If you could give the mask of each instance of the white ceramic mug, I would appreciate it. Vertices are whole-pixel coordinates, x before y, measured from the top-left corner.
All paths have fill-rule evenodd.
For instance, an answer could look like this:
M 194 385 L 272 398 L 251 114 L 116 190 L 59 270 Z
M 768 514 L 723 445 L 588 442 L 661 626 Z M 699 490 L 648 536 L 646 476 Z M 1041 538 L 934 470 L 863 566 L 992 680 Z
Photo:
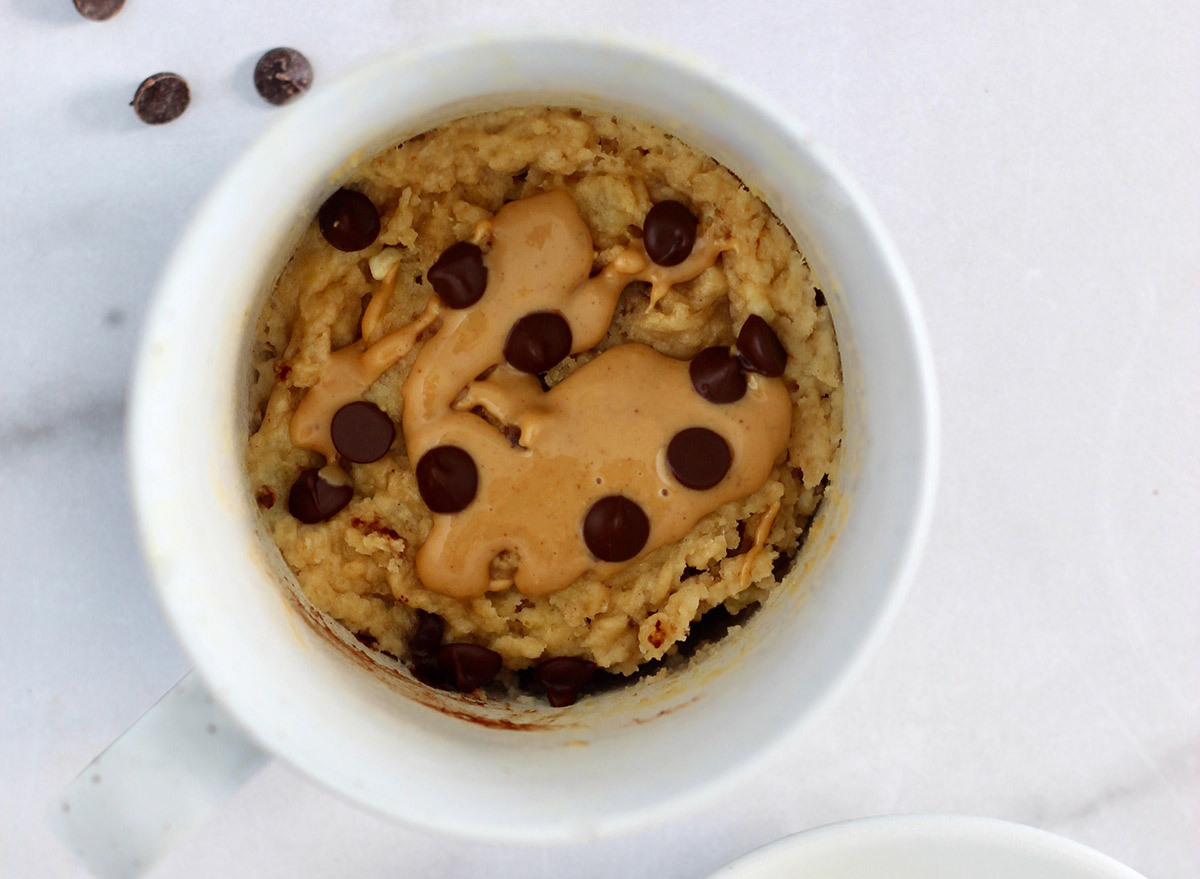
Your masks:
M 110 875 L 129 875 L 205 814 L 270 753 L 352 800 L 413 824 L 495 840 L 582 840 L 683 814 L 790 733 L 858 669 L 896 611 L 929 519 L 936 460 L 936 405 L 930 356 L 910 284 L 895 249 L 863 195 L 827 153 L 781 112 L 699 65 L 659 48 L 601 39 L 526 35 L 468 39 L 382 59 L 311 93 L 287 109 L 220 182 L 191 223 L 162 279 L 148 322 L 134 380 L 129 422 L 133 490 L 145 549 L 165 611 L 216 705 L 192 675 L 101 757 L 64 796 L 60 818 L 78 851 Z M 302 602 L 276 548 L 260 534 L 242 460 L 248 424 L 248 365 L 256 315 L 282 263 L 323 199 L 350 174 L 356 162 L 391 144 L 459 116 L 508 106 L 550 104 L 608 111 L 655 122 L 724 163 L 759 193 L 791 231 L 816 272 L 835 318 L 845 378 L 845 437 L 841 469 L 793 573 L 745 628 L 679 673 L 583 700 L 569 709 L 514 708 L 431 691 L 375 664 Z

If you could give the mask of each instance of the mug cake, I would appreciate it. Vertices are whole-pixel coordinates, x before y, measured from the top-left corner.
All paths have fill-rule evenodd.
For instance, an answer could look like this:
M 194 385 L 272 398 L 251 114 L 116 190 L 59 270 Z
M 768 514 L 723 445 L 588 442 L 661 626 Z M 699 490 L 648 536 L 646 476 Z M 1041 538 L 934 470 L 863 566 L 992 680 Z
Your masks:
M 738 619 L 775 589 L 793 562 L 835 470 L 842 436 L 842 382 L 834 323 L 804 256 L 766 204 L 714 159 L 650 124 L 570 109 L 535 106 L 463 118 L 407 140 L 363 163 L 319 209 L 266 298 L 256 329 L 246 467 L 261 521 L 308 599 L 372 649 L 404 664 L 429 685 L 469 693 L 496 681 L 542 694 L 554 705 L 568 705 L 594 685 L 598 671 L 628 677 L 675 657 L 705 615 Z

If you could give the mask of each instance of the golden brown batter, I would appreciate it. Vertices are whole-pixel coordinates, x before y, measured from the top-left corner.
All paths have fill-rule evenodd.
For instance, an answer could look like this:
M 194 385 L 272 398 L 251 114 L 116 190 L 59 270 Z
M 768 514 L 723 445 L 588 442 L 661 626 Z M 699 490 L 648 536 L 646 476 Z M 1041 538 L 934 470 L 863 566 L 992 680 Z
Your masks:
M 306 233 L 263 310 L 258 331 L 255 433 L 247 452 L 248 469 L 267 526 L 312 602 L 384 649 L 402 655 L 419 607 L 446 619 L 448 640 L 480 643 L 499 652 L 508 667 L 521 668 L 545 656 L 582 656 L 621 673 L 664 654 L 698 615 L 722 602 L 734 609 L 761 598 L 773 584 L 772 565 L 793 547 L 818 501 L 840 440 L 840 379 L 834 331 L 800 254 L 777 220 L 721 166 L 648 125 L 570 111 L 518 110 L 459 120 L 369 161 L 348 186 L 368 195 L 383 216 L 382 231 L 372 246 L 350 254 L 335 250 L 314 227 Z M 705 422 L 688 385 L 685 359 L 713 344 L 729 345 L 748 315 L 767 318 L 790 354 L 782 380 L 750 377 L 759 394 L 775 386 L 791 396 L 790 419 L 758 473 L 736 477 L 757 432 L 733 436 L 734 416 L 711 422 L 734 449 L 734 463 L 717 503 L 682 517 L 628 565 L 586 565 L 550 554 L 527 566 L 505 551 L 496 558 L 472 536 L 470 509 L 446 518 L 441 537 L 418 493 L 411 460 L 443 440 L 449 423 L 486 431 L 497 459 L 526 466 L 530 457 L 470 410 L 479 405 L 500 424 L 515 424 L 524 439 L 534 423 L 570 425 L 530 406 L 538 380 L 505 365 L 470 386 L 448 422 L 446 406 L 404 406 L 405 395 L 416 400 L 422 361 L 433 357 L 442 328 L 424 273 L 450 244 L 492 235 L 491 219 L 505 202 L 555 190 L 568 192 L 586 224 L 574 232 L 595 241 L 603 273 L 588 282 L 592 248 L 564 286 L 619 297 L 611 328 L 607 308 L 583 310 L 571 355 L 547 376 L 553 386 L 588 362 L 594 375 L 608 363 L 614 382 L 585 381 L 585 372 L 544 397 L 576 415 L 566 445 L 605 434 L 580 420 L 588 404 L 570 399 L 598 394 L 608 409 L 621 404 L 620 389 L 648 370 L 683 373 L 652 407 L 664 416 L 657 436 L 639 426 L 637 440 L 658 448 L 678 427 Z M 300 468 L 321 466 L 332 453 L 327 421 L 341 403 L 361 397 L 376 404 L 406 430 L 378 462 L 348 466 L 355 497 L 330 522 L 298 523 L 283 501 Z M 701 234 L 685 272 L 652 265 L 640 247 L 641 225 L 651 204 L 667 199 L 684 200 L 699 217 Z M 659 529 L 681 506 L 661 497 L 649 519 Z M 545 486 L 549 474 L 527 472 L 509 487 Z M 371 270 L 390 279 L 364 314 L 364 298 L 379 288 Z M 772 461 L 790 426 L 786 460 Z M 330 370 L 332 350 L 353 369 Z M 658 350 L 629 345 L 597 359 L 597 353 L 629 341 Z M 761 413 L 741 421 L 762 428 Z M 537 552 L 526 542 L 524 552 L 532 563 Z

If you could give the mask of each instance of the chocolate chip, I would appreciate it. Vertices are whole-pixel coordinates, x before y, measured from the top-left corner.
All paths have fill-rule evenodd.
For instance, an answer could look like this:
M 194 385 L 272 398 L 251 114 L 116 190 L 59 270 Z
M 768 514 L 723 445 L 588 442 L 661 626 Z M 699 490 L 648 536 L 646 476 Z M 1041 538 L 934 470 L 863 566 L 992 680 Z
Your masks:
M 721 404 L 735 402 L 745 394 L 747 383 L 738 361 L 725 346 L 715 346 L 703 350 L 689 363 L 689 374 L 694 388 L 705 399 L 711 402 Z
M 444 251 L 426 273 L 428 279 L 437 294 L 449 308 L 458 309 L 466 308 L 478 302 L 485 292 L 488 274 L 480 248 L 469 242 L 457 242 Z
M 782 376 L 787 360 L 787 353 L 777 336 L 766 320 L 759 316 L 751 314 L 743 325 L 737 339 L 737 347 L 739 360 L 745 369 L 771 377 Z
M 374 242 L 380 231 L 380 220 L 378 210 L 368 197 L 362 193 L 353 190 L 342 188 L 333 193 L 322 205 L 318 213 L 318 223 L 322 234 L 333 247 L 344 252 L 354 252 L 364 249 Z
M 419 460 L 415 471 L 420 494 L 431 511 L 437 513 L 456 513 L 467 507 L 475 497 L 478 484 L 478 476 L 475 463 L 470 455 L 461 448 L 449 444 L 433 448 L 424 454 Z
M 178 118 L 186 109 L 190 101 L 190 91 L 186 81 L 180 75 L 169 72 L 161 72 L 146 78 L 138 87 L 131 103 L 138 117 L 147 124 L 163 124 Z
M 506 361 L 515 368 L 523 372 L 536 374 L 547 371 L 559 363 L 570 353 L 572 342 L 572 332 L 566 318 L 556 312 L 536 312 L 526 315 L 517 321 L 510 331 L 505 344 L 504 353 Z
M 255 497 L 257 504 L 265 509 L 271 509 L 274 505 L 276 499 L 274 491 L 268 486 L 261 486 L 256 493 Z
M 639 505 L 621 495 L 610 495 L 595 502 L 586 514 L 583 525 L 583 534 L 585 542 L 592 554 L 600 560 L 610 562 L 622 562 L 634 557 L 643 549 L 649 534 L 649 520 Z
M 562 707 L 573 704 L 578 698 L 583 687 L 590 681 L 596 670 L 596 663 L 577 657 L 558 657 L 542 661 L 533 669 L 533 678 L 546 689 L 548 700 L 553 707 Z
M 289 492 L 288 504 L 289 512 L 302 523 L 311 524 L 330 519 L 346 506 L 353 497 L 353 487 L 349 485 L 338 485 L 330 482 L 321 477 L 317 468 L 309 468 L 302 471 Z
M 732 458 L 728 444 L 719 434 L 706 428 L 692 427 L 683 430 L 674 435 L 667 448 L 666 459 L 671 472 L 680 483 L 691 489 L 702 490 L 714 487 L 722 480 L 729 470 Z
M 275 105 L 283 105 L 311 87 L 313 79 L 313 69 L 307 58 L 295 49 L 284 47 L 279 47 L 266 52 L 256 64 L 253 75 L 254 85 L 259 94 L 268 102 Z
M 692 251 L 696 237 L 698 220 L 683 204 L 669 199 L 654 205 L 647 214 L 643 226 L 643 240 L 645 249 L 651 260 L 662 266 L 674 266 L 684 261 Z
M 417 654 L 431 654 L 437 650 L 441 644 L 445 628 L 444 620 L 438 615 L 418 609 L 416 625 L 408 643 L 410 649 Z
M 75 8 L 83 17 L 92 21 L 106 21 L 123 9 L 125 0 L 74 0 Z
M 437 664 L 460 692 L 471 692 L 491 682 L 499 672 L 502 666 L 502 658 L 498 653 L 482 646 L 468 643 L 452 643 L 441 646 L 437 653 Z
M 332 441 L 339 454 L 353 463 L 371 463 L 383 457 L 391 446 L 395 436 L 395 426 L 390 417 L 375 404 L 362 400 L 349 403 L 339 409 L 333 417 L 330 428 Z
M 818 307 L 822 307 L 826 305 L 826 296 L 820 288 L 814 288 L 814 295 L 815 305 Z
M 448 679 L 445 671 L 437 662 L 435 658 L 422 658 L 409 667 L 416 679 L 427 686 L 442 690 L 453 690 L 454 686 Z

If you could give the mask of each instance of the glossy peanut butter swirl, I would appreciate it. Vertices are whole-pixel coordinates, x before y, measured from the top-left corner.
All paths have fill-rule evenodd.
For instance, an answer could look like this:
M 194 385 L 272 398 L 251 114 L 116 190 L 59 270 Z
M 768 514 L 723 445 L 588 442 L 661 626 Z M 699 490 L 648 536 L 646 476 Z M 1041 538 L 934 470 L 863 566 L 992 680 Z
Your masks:
M 405 326 L 385 335 L 380 334 L 381 319 L 394 289 L 396 270 L 394 266 L 383 280 L 364 312 L 361 324 L 362 336 L 357 342 L 333 352 L 323 368 L 319 380 L 305 395 L 289 422 L 289 434 L 293 445 L 320 453 L 326 458 L 326 465 L 321 472 L 321 476 L 334 483 L 345 483 L 348 479 L 337 463 L 338 454 L 331 437 L 332 418 L 341 407 L 360 398 L 364 391 L 384 373 L 412 350 L 421 332 L 434 322 L 440 310 L 438 300 L 432 299 L 422 314 Z
M 603 577 L 651 551 L 681 538 L 706 514 L 761 487 L 788 441 L 792 403 L 781 380 L 749 374 L 746 394 L 734 403 L 714 404 L 701 397 L 690 382 L 688 365 L 635 343 L 609 349 L 545 392 L 536 378 L 505 363 L 505 342 L 516 321 L 533 312 L 561 313 L 570 325 L 572 354 L 588 350 L 604 338 L 621 292 L 630 281 L 649 281 L 653 300 L 712 265 L 727 244 L 700 237 L 686 260 L 669 268 L 652 263 L 637 241 L 589 280 L 595 250 L 587 228 L 571 196 L 558 190 L 507 204 L 481 230 L 488 280 L 482 299 L 468 308 L 442 310 L 442 326 L 424 343 L 404 386 L 402 427 L 410 460 L 415 464 L 434 447 L 455 446 L 469 454 L 478 472 L 478 488 L 472 501 L 459 512 L 433 515 L 433 528 L 416 556 L 417 573 L 428 588 L 457 597 L 473 597 L 511 584 L 490 579 L 490 563 L 504 550 L 519 557 L 511 585 L 527 595 L 554 593 L 590 569 Z M 639 554 L 622 562 L 600 562 L 585 542 L 582 523 L 593 503 L 612 494 L 633 500 L 649 518 L 649 534 Z M 731 466 L 717 485 L 701 491 L 681 485 L 667 464 L 666 449 L 677 432 L 694 427 L 709 428 L 725 440 L 731 453 Z M 519 445 L 474 411 L 481 408 L 499 422 L 519 429 Z
M 551 311 L 565 316 L 571 330 L 571 353 L 588 350 L 603 340 L 621 291 L 632 281 L 650 282 L 651 308 L 674 284 L 692 279 L 714 263 L 728 243 L 700 236 L 687 259 L 670 268 L 652 263 L 640 241 L 628 246 L 595 277 L 588 277 L 595 256 L 591 237 L 574 201 L 561 190 L 510 203 L 477 229 L 476 240 L 486 246 L 487 288 L 478 303 L 462 309 L 443 308 L 435 297 L 415 321 L 382 336 L 380 322 L 394 288 L 395 268 L 384 278 L 363 315 L 362 339 L 333 353 L 289 423 L 292 443 L 326 456 L 321 476 L 334 483 L 347 483 L 329 430 L 333 416 L 418 345 L 423 345 L 403 388 L 403 430 L 410 460 L 415 464 L 434 447 L 454 446 L 468 453 L 476 468 L 479 483 L 473 500 L 459 512 L 433 515 L 433 527 L 415 559 L 419 577 L 428 588 L 455 597 L 471 597 L 512 585 L 529 596 L 559 591 L 589 569 L 603 577 L 650 551 L 682 538 L 705 514 L 761 488 L 788 441 L 792 401 L 780 379 L 748 374 L 746 394 L 734 403 L 714 404 L 697 394 L 687 364 L 633 343 L 607 350 L 547 392 L 537 378 L 505 363 L 504 345 L 515 323 L 529 313 Z M 638 555 L 621 562 L 601 562 L 588 548 L 581 525 L 593 503 L 614 494 L 634 501 L 649 519 L 649 533 Z M 729 445 L 731 466 L 716 485 L 701 491 L 681 484 L 668 464 L 666 448 L 681 430 L 700 427 L 715 432 Z M 513 580 L 491 580 L 491 561 L 505 550 L 519 558 Z M 519 432 L 517 444 L 480 413 Z M 422 344 L 418 339 L 441 315 L 442 325 Z

